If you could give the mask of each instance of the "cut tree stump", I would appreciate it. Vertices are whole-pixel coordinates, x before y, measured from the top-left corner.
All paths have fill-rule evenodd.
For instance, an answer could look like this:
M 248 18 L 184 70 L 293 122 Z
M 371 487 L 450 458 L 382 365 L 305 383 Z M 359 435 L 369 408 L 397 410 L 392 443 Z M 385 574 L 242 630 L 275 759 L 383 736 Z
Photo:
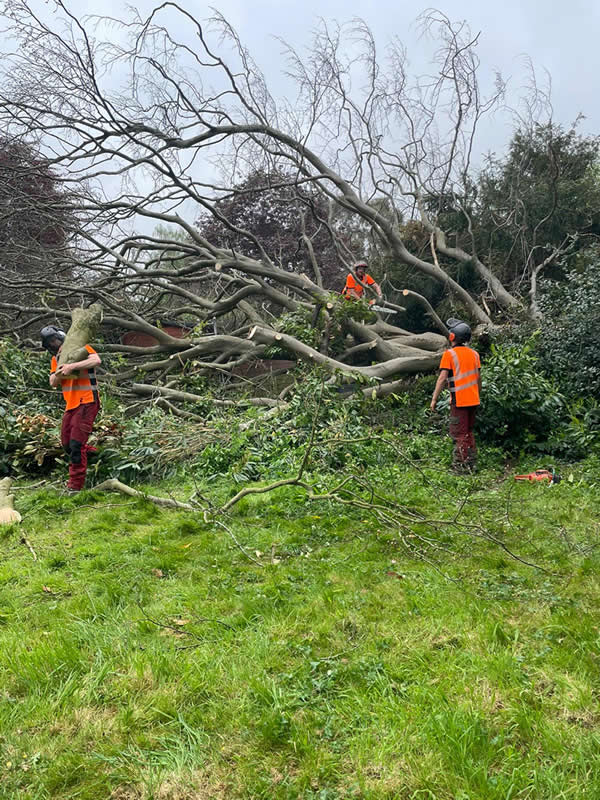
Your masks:
M 21 515 L 14 508 L 14 496 L 9 494 L 12 483 L 12 479 L 8 477 L 0 480 L 0 524 L 7 525 L 17 522 L 21 522 Z

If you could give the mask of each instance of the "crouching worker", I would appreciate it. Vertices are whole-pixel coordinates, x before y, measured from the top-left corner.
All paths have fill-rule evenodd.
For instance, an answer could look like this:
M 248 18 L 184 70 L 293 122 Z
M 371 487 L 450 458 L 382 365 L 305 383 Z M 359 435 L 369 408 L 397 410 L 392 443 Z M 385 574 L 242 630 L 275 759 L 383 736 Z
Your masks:
M 85 345 L 89 357 L 78 362 L 57 366 L 57 358 L 65 338 L 65 332 L 51 325 L 43 328 L 40 335 L 43 347 L 52 354 L 50 384 L 53 388 L 61 386 L 66 405 L 61 428 L 61 443 L 69 459 L 69 478 L 66 491 L 77 492 L 84 488 L 86 474 L 88 453 L 96 450 L 87 446 L 87 442 L 100 406 L 95 369 L 101 362 L 100 357 L 90 345 Z
M 481 380 L 479 354 L 473 349 L 465 345 L 471 339 L 471 330 L 467 324 L 456 319 L 449 319 L 446 324 L 449 330 L 450 347 L 443 354 L 440 365 L 440 373 L 433 394 L 430 407 L 434 412 L 440 392 L 447 384 L 451 400 L 449 433 L 454 442 L 453 469 L 457 472 L 467 472 L 475 470 L 477 450 L 473 431 L 477 409 L 480 404 Z

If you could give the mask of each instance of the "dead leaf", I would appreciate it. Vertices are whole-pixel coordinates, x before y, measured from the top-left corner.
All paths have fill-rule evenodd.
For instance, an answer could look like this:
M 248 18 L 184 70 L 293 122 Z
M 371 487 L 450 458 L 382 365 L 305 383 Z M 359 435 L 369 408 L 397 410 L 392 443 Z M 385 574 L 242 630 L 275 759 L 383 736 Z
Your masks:
M 56 593 L 49 587 L 45 585 L 42 588 L 43 592 L 47 593 L 51 595 L 55 595 Z
M 177 618 L 172 620 L 174 625 L 179 626 L 185 626 L 185 625 L 189 624 L 190 620 L 188 619 L 179 619 Z
M 153 568 L 151 571 L 154 576 L 158 578 L 164 578 L 165 574 L 162 570 L 157 568 Z
M 285 779 L 282 773 L 278 771 L 275 767 L 272 767 L 270 771 L 271 779 L 274 784 L 279 784 Z
M 186 549 L 190 547 L 192 543 L 190 541 L 190 543 L 182 545 L 182 549 Z

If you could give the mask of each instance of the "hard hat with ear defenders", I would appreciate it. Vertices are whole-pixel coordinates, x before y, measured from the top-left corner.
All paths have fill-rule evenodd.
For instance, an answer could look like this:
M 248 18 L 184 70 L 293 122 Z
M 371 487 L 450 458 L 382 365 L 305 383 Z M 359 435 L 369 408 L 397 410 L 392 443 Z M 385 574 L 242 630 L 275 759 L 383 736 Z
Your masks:
M 471 329 L 468 324 L 455 318 L 451 318 L 447 320 L 446 325 L 449 331 L 449 339 L 451 343 L 459 345 L 463 343 L 468 342 L 471 338 Z
M 40 332 L 40 337 L 44 348 L 55 355 L 59 346 L 52 346 L 51 343 L 52 339 L 56 339 L 63 343 L 66 337 L 65 331 L 53 325 L 47 325 Z

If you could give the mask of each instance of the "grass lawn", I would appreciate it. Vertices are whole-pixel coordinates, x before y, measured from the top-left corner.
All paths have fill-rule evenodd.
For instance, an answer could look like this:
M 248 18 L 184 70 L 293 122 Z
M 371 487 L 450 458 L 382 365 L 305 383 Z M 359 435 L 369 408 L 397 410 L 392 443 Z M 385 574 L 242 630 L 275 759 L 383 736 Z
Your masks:
M 200 515 L 162 510 L 146 501 L 90 492 L 64 498 L 49 490 L 17 493 L 24 524 L 3 530 L 0 575 L 0 798 L 26 800 L 49 798 L 98 800 L 222 798 L 480 800 L 600 798 L 600 658 L 598 550 L 600 499 L 592 481 L 575 477 L 554 487 L 516 484 L 496 471 L 458 481 L 435 472 L 427 484 L 419 472 L 399 468 L 387 476 L 388 490 L 435 519 L 452 519 L 467 490 L 473 490 L 453 528 L 441 526 L 420 560 L 407 553 L 397 530 L 384 528 L 358 511 L 307 501 L 296 487 L 246 499 L 234 508 L 227 522 L 237 539 L 262 566 L 246 557 L 223 529 L 204 523 Z M 515 552 L 545 569 L 524 565 L 492 543 L 459 526 L 479 522 Z M 187 497 L 186 487 L 173 484 L 151 490 Z M 39 557 L 36 562 L 20 537 L 24 532 Z M 223 483 L 215 488 L 224 496 L 234 491 Z

